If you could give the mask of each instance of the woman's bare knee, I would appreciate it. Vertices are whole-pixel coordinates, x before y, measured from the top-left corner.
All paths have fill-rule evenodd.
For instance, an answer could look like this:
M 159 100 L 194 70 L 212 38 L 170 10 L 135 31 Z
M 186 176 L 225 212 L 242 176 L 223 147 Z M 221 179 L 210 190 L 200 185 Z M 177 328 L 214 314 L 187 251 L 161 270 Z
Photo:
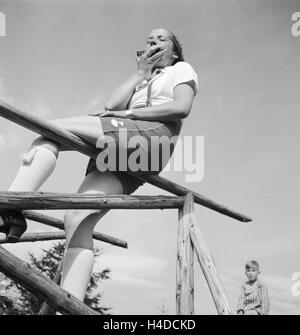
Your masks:
M 109 209 L 92 209 L 90 210 L 69 210 L 65 212 L 64 222 L 68 246 L 85 247 L 91 248 L 92 244 L 92 234 L 95 226 L 106 213 L 109 212 Z M 110 173 L 100 173 L 99 171 L 95 170 L 87 176 L 79 188 L 78 193 L 100 195 L 116 193 L 123 193 L 122 185 L 118 178 L 114 175 Z
M 83 182 L 78 189 L 78 193 L 101 194 L 123 194 L 123 187 L 121 182 L 119 178 L 113 173 L 108 171 L 106 172 L 101 172 L 97 170 L 92 170 L 86 177 Z
M 82 122 L 82 117 L 78 116 L 76 117 L 64 118 L 51 120 L 50 122 L 59 127 L 69 131 L 73 130 L 74 126 L 76 129 L 76 126 L 81 124 Z
M 60 118 L 62 119 L 57 119 L 51 120 L 49 121 L 57 126 L 62 127 L 64 127 L 66 124 L 67 126 L 70 122 L 70 118 Z

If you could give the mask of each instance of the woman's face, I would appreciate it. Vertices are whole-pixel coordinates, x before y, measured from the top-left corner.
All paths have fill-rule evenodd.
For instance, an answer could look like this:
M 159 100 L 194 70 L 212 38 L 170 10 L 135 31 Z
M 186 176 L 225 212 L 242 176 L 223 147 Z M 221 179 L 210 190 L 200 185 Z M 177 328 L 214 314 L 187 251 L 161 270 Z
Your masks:
M 146 46 L 146 50 L 152 49 L 156 49 L 158 48 L 164 52 L 160 60 L 157 62 L 156 67 L 161 68 L 173 65 L 174 61 L 178 57 L 174 52 L 173 50 L 174 46 L 169 32 L 165 29 L 154 29 L 150 34 L 147 40 Z

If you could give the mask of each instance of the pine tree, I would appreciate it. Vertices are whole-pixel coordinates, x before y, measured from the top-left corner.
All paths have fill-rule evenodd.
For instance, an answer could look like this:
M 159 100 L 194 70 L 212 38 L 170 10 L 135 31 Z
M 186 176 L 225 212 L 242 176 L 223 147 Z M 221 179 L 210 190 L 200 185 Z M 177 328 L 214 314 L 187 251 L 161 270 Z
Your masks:
M 3 282 L 5 281 L 4 289 L 0 293 L 0 315 L 16 315 L 20 314 L 25 315 L 37 315 L 43 302 L 40 297 L 38 297 L 27 290 L 9 278 L 5 278 Z M 49 278 L 53 280 L 57 271 L 58 266 L 64 254 L 65 242 L 58 242 L 48 249 L 43 249 L 42 255 L 38 258 L 33 254 L 29 252 L 30 261 L 29 263 L 35 268 L 40 271 Z M 109 314 L 110 308 L 101 306 L 101 293 L 95 292 L 100 282 L 110 278 L 110 269 L 105 269 L 101 272 L 97 272 L 93 273 L 89 284 L 84 302 L 89 306 L 101 314 Z M 101 252 L 98 247 L 94 250 L 95 260 L 99 257 Z

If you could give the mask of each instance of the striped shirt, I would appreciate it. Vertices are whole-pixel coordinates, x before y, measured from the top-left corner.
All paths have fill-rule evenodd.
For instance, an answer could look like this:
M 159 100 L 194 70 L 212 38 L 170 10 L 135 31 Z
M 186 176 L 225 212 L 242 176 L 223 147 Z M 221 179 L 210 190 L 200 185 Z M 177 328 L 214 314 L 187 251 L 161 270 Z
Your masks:
M 254 310 L 261 315 L 269 315 L 270 301 L 268 291 L 264 283 L 257 281 L 254 284 L 250 285 L 249 283 L 245 283 L 242 287 L 242 291 L 238 301 L 237 312 L 241 311 L 246 312 L 244 311 Z

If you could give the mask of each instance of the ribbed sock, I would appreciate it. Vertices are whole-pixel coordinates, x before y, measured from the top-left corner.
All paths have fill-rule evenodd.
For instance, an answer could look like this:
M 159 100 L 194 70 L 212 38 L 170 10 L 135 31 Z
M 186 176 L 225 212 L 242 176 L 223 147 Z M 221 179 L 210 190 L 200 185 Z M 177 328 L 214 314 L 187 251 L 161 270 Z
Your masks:
M 63 266 L 61 283 L 61 287 L 73 295 L 80 300 L 84 301 L 85 296 L 90 280 L 92 273 L 94 257 L 93 251 L 91 249 L 79 248 L 74 248 L 70 247 L 72 248 L 67 248 L 65 254 L 63 262 Z
M 52 151 L 46 148 L 41 146 L 37 146 L 32 149 L 27 153 L 24 154 L 22 158 L 22 164 L 14 180 L 9 189 L 9 191 L 37 191 L 41 186 L 45 182 L 55 169 L 57 157 L 55 155 Z

